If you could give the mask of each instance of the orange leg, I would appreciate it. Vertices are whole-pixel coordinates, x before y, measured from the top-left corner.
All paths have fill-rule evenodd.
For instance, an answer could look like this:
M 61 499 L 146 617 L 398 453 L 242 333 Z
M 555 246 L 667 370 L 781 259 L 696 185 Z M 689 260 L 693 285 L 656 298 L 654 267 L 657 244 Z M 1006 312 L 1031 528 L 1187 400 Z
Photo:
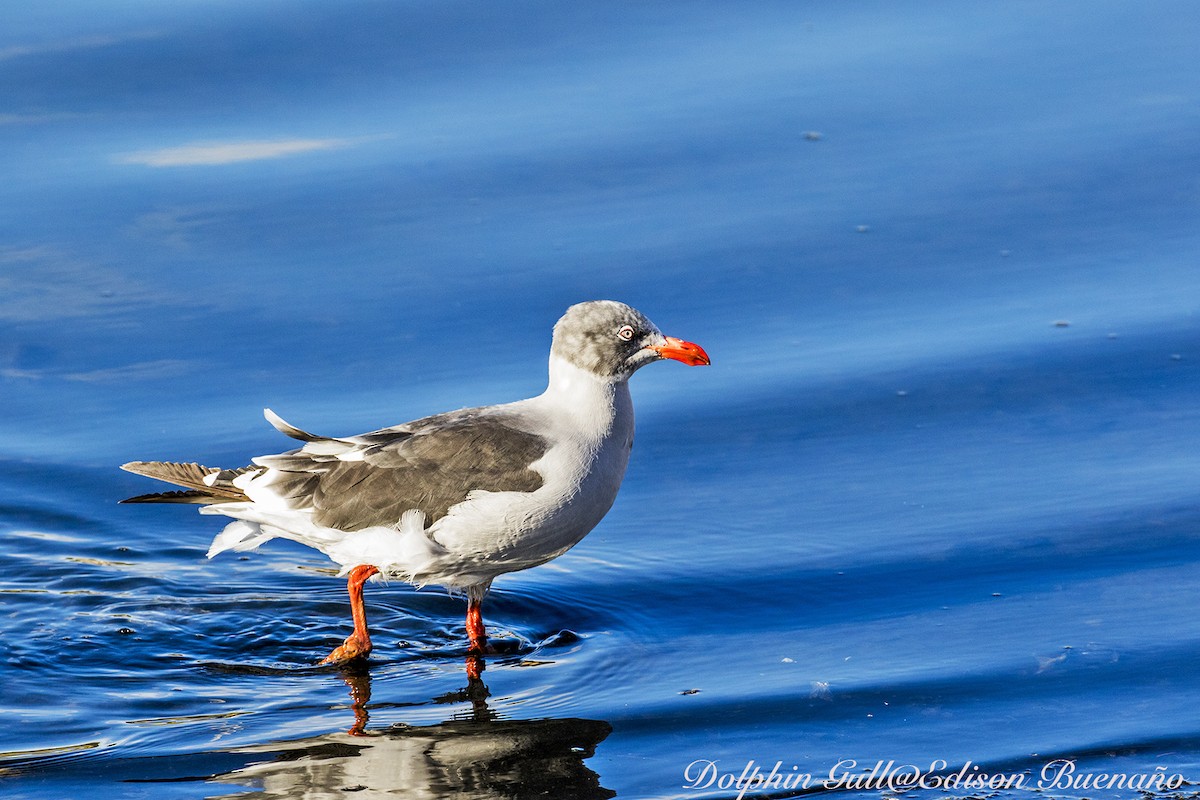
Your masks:
M 319 663 L 320 665 L 345 663 L 360 658 L 365 658 L 370 652 L 372 648 L 369 635 L 363 598 L 363 586 L 367 579 L 378 573 L 378 569 L 371 565 L 359 565 L 350 572 L 348 580 L 348 591 L 350 598 L 352 615 L 354 623 L 354 631 L 344 642 Z
M 470 597 L 466 618 L 466 626 L 469 642 L 469 654 L 482 654 L 487 652 L 487 639 L 485 626 L 481 614 L 481 598 Z

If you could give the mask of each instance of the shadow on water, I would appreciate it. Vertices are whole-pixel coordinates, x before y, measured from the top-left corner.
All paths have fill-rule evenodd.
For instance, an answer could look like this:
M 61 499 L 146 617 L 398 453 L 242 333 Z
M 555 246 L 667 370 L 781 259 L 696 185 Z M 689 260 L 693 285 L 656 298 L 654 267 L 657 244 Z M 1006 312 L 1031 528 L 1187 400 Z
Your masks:
M 489 690 L 482 679 L 483 659 L 468 656 L 466 665 L 467 685 L 457 691 L 433 698 L 433 703 L 468 703 L 470 709 L 436 725 L 412 726 L 398 723 L 379 731 L 370 730 L 371 673 L 366 667 L 344 669 L 341 674 L 349 690 L 353 722 L 347 731 L 270 744 L 238 751 L 247 754 L 270 754 L 270 760 L 255 761 L 210 779 L 218 783 L 256 786 L 256 790 L 232 795 L 239 798 L 313 798 L 352 793 L 360 797 L 382 796 L 487 798 L 500 796 L 517 798 L 556 796 L 580 798 L 612 798 L 616 793 L 601 786 L 598 775 L 583 763 L 612 730 L 604 721 L 572 718 L 521 720 L 502 720 L 488 704 Z

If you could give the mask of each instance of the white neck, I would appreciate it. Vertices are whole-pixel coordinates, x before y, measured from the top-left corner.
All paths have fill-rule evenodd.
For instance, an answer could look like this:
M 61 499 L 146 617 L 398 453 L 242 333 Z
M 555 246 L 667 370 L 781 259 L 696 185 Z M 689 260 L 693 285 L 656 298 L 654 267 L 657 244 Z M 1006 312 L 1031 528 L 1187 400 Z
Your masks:
M 575 418 L 580 427 L 600 436 L 605 436 L 613 430 L 614 424 L 623 422 L 625 417 L 632 419 L 632 404 L 626 380 L 606 380 L 588 371 L 575 366 L 559 356 L 551 355 L 549 363 L 549 384 L 540 399 L 548 405 L 563 410 Z

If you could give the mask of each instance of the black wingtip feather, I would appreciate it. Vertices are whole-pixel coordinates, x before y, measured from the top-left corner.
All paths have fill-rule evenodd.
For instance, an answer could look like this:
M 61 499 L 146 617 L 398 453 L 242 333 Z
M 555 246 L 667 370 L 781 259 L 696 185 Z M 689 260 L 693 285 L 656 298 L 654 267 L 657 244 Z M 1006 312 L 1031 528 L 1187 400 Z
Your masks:
M 176 503 L 209 504 L 230 501 L 226 498 L 218 497 L 208 493 L 192 490 L 173 491 L 140 495 L 121 500 L 119 504 L 144 503 Z

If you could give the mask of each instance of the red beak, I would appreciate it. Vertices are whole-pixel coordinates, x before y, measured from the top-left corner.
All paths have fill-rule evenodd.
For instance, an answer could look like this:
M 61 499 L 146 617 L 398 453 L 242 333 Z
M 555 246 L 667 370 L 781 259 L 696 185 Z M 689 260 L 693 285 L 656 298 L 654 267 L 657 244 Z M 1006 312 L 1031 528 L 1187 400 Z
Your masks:
M 711 361 L 704 349 L 697 344 L 668 336 L 664 345 L 650 348 L 663 358 L 676 360 L 690 366 L 710 365 Z

